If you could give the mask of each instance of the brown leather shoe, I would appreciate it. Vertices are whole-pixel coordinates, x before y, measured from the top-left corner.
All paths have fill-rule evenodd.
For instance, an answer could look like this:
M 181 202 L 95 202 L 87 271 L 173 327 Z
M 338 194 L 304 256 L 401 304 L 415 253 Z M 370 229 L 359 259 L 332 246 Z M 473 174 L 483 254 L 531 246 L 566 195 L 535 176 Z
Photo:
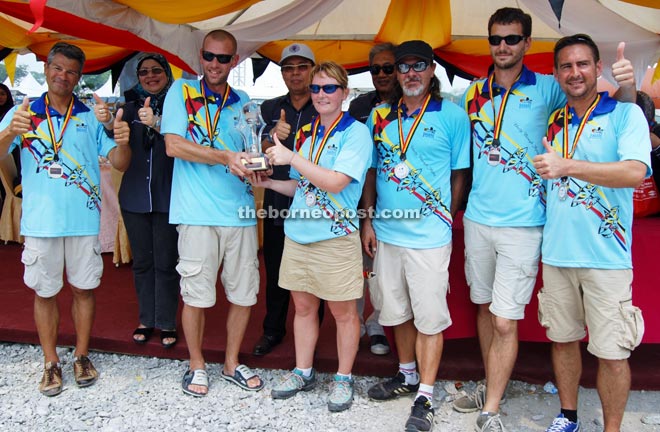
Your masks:
M 42 379 L 39 386 L 39 390 L 43 395 L 51 397 L 60 394 L 62 391 L 63 386 L 62 381 L 62 371 L 59 363 L 49 362 L 45 364 Z
M 74 361 L 73 365 L 74 371 L 74 376 L 76 384 L 80 387 L 85 387 L 89 386 L 93 384 L 97 381 L 99 375 L 92 363 L 87 356 L 82 355 L 78 357 L 74 357 Z

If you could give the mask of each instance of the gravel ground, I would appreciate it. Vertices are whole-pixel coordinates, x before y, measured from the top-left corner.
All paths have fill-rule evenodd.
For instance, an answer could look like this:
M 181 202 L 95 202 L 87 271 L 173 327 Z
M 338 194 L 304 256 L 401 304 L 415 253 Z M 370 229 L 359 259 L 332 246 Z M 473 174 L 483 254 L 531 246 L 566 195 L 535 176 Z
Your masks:
M 92 352 L 90 357 L 101 374 L 99 381 L 92 387 L 80 389 L 75 386 L 72 376 L 72 352 L 70 348 L 58 348 L 64 371 L 64 392 L 57 397 L 49 398 L 41 396 L 37 388 L 43 366 L 40 347 L 31 345 L 0 343 L 0 431 L 200 431 L 375 431 L 379 432 L 402 431 L 412 403 L 411 397 L 385 402 L 373 402 L 366 397 L 367 389 L 379 380 L 374 377 L 356 377 L 356 395 L 352 408 L 346 412 L 333 414 L 327 410 L 326 399 L 330 375 L 320 374 L 320 385 L 314 390 L 285 401 L 271 400 L 269 388 L 283 376 L 283 370 L 257 370 L 267 383 L 266 388 L 258 393 L 245 391 L 219 378 L 220 364 L 208 364 L 211 386 L 209 396 L 197 399 L 183 394 L 180 388 L 180 380 L 188 362 L 155 358 Z M 502 407 L 503 421 L 508 431 L 544 431 L 558 411 L 558 397 L 544 391 L 542 386 L 513 381 L 507 392 L 508 402 Z M 622 430 L 635 432 L 660 431 L 660 392 L 636 391 L 631 393 Z M 436 407 L 435 431 L 473 431 L 476 414 L 460 414 L 451 410 L 451 402 L 459 393 L 454 382 L 438 381 L 435 388 L 434 403 Z M 580 415 L 583 423 L 582 432 L 602 431 L 601 409 L 596 391 L 592 389 L 580 389 Z M 474 389 L 476 382 L 466 382 L 462 390 Z

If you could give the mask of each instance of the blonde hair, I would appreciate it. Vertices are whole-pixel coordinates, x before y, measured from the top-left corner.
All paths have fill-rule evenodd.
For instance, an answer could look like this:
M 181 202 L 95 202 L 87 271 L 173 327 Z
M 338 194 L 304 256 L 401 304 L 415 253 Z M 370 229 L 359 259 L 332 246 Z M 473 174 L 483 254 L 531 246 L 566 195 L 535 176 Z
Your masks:
M 335 79 L 339 85 L 340 85 L 344 88 L 348 88 L 348 75 L 346 70 L 342 66 L 337 63 L 333 61 L 326 61 L 315 65 L 310 74 L 310 79 L 313 80 L 314 76 L 318 74 L 323 73 L 330 78 Z

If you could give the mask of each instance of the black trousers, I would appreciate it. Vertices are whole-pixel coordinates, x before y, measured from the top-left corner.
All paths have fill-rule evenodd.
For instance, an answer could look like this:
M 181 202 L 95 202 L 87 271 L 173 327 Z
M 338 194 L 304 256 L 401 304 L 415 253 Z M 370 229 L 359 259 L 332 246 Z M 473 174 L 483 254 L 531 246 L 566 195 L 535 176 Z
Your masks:
M 133 267 L 134 281 L 139 307 L 139 322 L 148 327 L 155 327 L 160 329 L 171 330 L 176 328 L 176 316 L 179 298 L 179 275 L 176 270 L 178 255 L 177 245 L 178 233 L 175 226 L 168 223 L 169 213 L 135 213 L 122 210 L 124 220 L 133 256 Z
M 266 313 L 263 324 L 264 334 L 279 339 L 283 338 L 286 333 L 286 323 L 290 298 L 290 291 L 282 288 L 278 284 L 280 266 L 282 258 L 285 237 L 284 230 L 284 226 L 274 225 L 274 219 L 263 218 L 263 253 L 266 275 Z M 319 325 L 323 321 L 325 301 L 321 301 L 318 312 L 319 316 Z

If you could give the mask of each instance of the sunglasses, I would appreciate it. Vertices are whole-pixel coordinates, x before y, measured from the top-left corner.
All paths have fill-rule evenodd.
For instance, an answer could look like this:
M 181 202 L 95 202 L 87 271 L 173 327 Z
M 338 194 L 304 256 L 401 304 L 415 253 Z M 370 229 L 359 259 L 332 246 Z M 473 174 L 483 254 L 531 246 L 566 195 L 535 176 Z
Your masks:
M 507 45 L 511 46 L 516 45 L 522 41 L 527 38 L 525 36 L 517 35 L 508 35 L 503 37 L 496 35 L 490 35 L 488 39 L 489 44 L 493 46 L 497 46 L 501 44 L 503 39 Z
M 292 73 L 296 71 L 299 71 L 303 73 L 307 71 L 311 68 L 311 64 L 307 63 L 302 63 L 304 64 L 289 65 L 285 65 L 281 66 L 281 71 L 287 73 Z
M 393 74 L 395 69 L 394 65 L 390 64 L 385 64 L 381 66 L 382 65 L 373 64 L 375 65 L 371 65 L 369 70 L 372 75 L 378 75 L 381 71 L 382 70 L 384 74 L 389 75 Z
M 336 89 L 345 88 L 341 85 L 337 84 L 330 84 L 322 85 L 312 84 L 308 86 L 312 94 L 318 94 L 322 90 L 327 94 L 332 94 L 334 93 L 338 90 Z
M 159 75 L 163 73 L 165 69 L 158 67 L 151 67 L 153 68 L 149 68 L 139 69 L 137 72 L 138 76 L 142 77 L 146 76 L 150 73 L 154 75 Z
M 397 63 L 397 68 L 400 73 L 405 74 L 409 72 L 411 68 L 416 72 L 422 72 L 426 70 L 429 66 L 429 65 L 430 64 L 425 61 L 419 61 L 413 64 L 401 63 Z
M 228 54 L 217 54 L 207 51 L 203 51 L 202 53 L 202 57 L 205 61 L 210 62 L 212 62 L 214 58 L 221 64 L 226 64 L 230 63 L 234 55 Z

